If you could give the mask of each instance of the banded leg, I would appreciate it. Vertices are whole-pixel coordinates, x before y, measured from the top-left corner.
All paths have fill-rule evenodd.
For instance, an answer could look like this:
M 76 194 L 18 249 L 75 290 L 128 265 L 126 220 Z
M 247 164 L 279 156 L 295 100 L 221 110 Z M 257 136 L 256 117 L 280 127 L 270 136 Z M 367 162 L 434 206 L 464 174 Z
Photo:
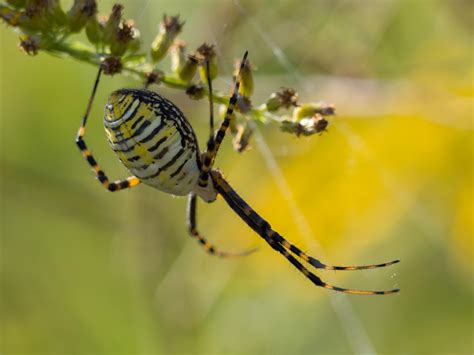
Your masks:
M 399 292 L 399 288 L 385 291 L 369 291 L 349 289 L 334 286 L 326 283 L 310 271 L 299 261 L 290 253 L 292 253 L 316 268 L 332 270 L 353 270 L 387 266 L 399 262 L 399 259 L 388 263 L 372 265 L 343 267 L 345 266 L 328 266 L 302 252 L 301 250 L 287 241 L 278 233 L 271 228 L 270 224 L 254 211 L 232 188 L 223 177 L 221 173 L 216 170 L 212 170 L 211 173 L 212 180 L 216 189 L 223 197 L 230 207 L 258 234 L 275 250 L 281 254 L 293 265 L 309 279 L 315 285 L 336 291 L 345 293 L 367 295 L 374 295 L 389 294 Z
M 93 170 L 97 178 L 103 187 L 113 192 L 136 186 L 141 182 L 137 177 L 131 176 L 125 179 L 110 182 L 104 171 L 99 166 L 86 144 L 84 140 L 85 128 L 87 121 L 97 89 L 102 70 L 100 66 L 87 107 L 86 111 L 76 137 L 76 144 L 81 152 L 81 153 Z
M 197 230 L 196 219 L 197 201 L 196 196 L 193 192 L 188 196 L 187 217 L 187 221 L 188 231 L 191 237 L 195 238 L 209 254 L 214 255 L 221 257 L 236 257 L 249 255 L 257 250 L 257 248 L 253 248 L 239 253 L 233 253 L 229 252 L 219 251 L 204 238 L 200 234 Z
M 237 102 L 242 70 L 247 60 L 248 52 L 246 51 L 241 62 L 238 75 L 235 81 L 233 92 L 229 100 L 229 102 L 224 119 L 214 136 L 212 134 L 208 141 L 206 150 L 203 156 L 203 164 L 198 184 L 202 187 L 206 187 L 208 183 L 209 175 L 215 160 L 218 151 L 228 129 L 233 111 Z M 211 115 L 211 129 L 213 129 L 213 115 Z M 214 110 L 211 106 L 211 112 Z M 212 93 L 210 93 L 210 97 L 212 97 Z M 210 90 L 213 88 L 210 85 Z M 210 84 L 210 79 L 208 79 L 208 80 Z

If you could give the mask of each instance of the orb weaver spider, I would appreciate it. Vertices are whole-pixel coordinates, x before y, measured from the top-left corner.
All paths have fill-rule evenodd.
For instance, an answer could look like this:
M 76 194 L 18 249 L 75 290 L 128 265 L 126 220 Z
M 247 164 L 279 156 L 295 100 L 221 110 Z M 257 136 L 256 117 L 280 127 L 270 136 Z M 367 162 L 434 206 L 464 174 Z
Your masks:
M 215 158 L 229 126 L 232 114 L 237 103 L 242 70 L 247 60 L 248 51 L 243 56 L 238 74 L 234 81 L 234 85 L 225 116 L 218 130 L 214 132 L 212 84 L 209 72 L 209 63 L 206 62 L 210 109 L 210 135 L 205 152 L 201 154 L 195 133 L 189 122 L 177 106 L 157 93 L 144 89 L 119 89 L 111 94 L 105 107 L 104 124 L 109 144 L 125 167 L 131 172 L 132 176 L 122 180 L 110 181 L 105 172 L 101 169 L 84 141 L 85 128 L 97 89 L 102 70 L 102 64 L 98 72 L 82 123 L 77 133 L 76 144 L 103 187 L 112 192 L 123 190 L 143 183 L 167 193 L 180 196 L 188 195 L 187 222 L 189 234 L 199 242 L 208 253 L 224 257 L 247 255 L 254 250 L 237 253 L 230 253 L 219 251 L 213 246 L 197 231 L 196 218 L 197 195 L 209 204 L 221 195 L 233 211 L 277 252 L 285 258 L 316 286 L 344 293 L 367 295 L 382 295 L 396 293 L 399 289 L 380 291 L 368 291 L 343 288 L 328 284 L 310 271 L 309 267 L 327 270 L 358 270 L 384 267 L 400 262 L 396 260 L 385 263 L 360 266 L 333 266 L 324 264 L 285 239 L 264 219 L 245 202 L 230 185 L 219 170 L 214 167 Z

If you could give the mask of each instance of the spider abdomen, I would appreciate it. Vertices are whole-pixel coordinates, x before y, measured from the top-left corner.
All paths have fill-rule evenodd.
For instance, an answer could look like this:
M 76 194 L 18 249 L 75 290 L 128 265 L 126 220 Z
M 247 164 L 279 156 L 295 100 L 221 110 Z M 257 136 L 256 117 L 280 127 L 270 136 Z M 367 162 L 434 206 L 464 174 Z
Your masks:
M 110 145 L 126 168 L 144 183 L 165 192 L 177 195 L 185 195 L 193 191 L 199 178 L 200 169 L 199 152 L 198 144 L 193 129 L 181 111 L 172 103 L 158 94 L 147 90 L 133 89 L 122 89 L 111 93 L 105 109 L 104 124 L 108 139 Z

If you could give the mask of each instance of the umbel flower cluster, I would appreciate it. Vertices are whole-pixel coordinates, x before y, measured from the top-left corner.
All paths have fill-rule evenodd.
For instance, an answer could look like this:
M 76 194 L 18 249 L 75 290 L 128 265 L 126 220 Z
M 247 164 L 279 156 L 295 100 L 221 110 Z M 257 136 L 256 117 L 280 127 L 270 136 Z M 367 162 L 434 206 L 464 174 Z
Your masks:
M 70 9 L 63 9 L 59 0 L 7 0 L 0 3 L 0 16 L 6 24 L 14 28 L 20 35 L 19 47 L 28 55 L 36 55 L 41 51 L 86 62 L 97 66 L 102 65 L 105 74 L 112 75 L 119 73 L 129 74 L 143 81 L 146 86 L 159 84 L 185 91 L 190 98 L 198 100 L 206 98 L 209 94 L 207 87 L 206 63 L 209 63 L 210 78 L 215 79 L 219 74 L 218 62 L 215 47 L 211 44 L 204 43 L 192 52 L 188 49 L 186 43 L 178 38 L 183 28 L 184 22 L 177 16 L 164 15 L 160 23 L 159 31 L 149 47 L 141 44 L 139 31 L 133 21 L 123 18 L 123 6 L 119 4 L 114 5 L 109 15 L 98 15 L 97 0 L 74 0 Z M 298 94 L 294 89 L 283 88 L 271 94 L 266 102 L 256 105 L 252 101 L 254 86 L 253 65 L 247 61 L 242 73 L 237 109 L 230 126 L 235 149 L 241 152 L 245 150 L 252 135 L 254 125 L 248 124 L 253 120 L 261 122 L 276 122 L 283 131 L 300 136 L 307 136 L 324 132 L 328 124 L 326 116 L 334 115 L 335 111 L 332 105 L 321 103 L 299 103 Z M 230 96 L 215 91 L 213 95 L 214 102 L 225 108 Z M 162 60 L 168 56 L 171 60 L 171 68 L 163 68 Z M 81 32 L 86 34 L 88 44 L 76 39 Z M 237 69 L 241 62 L 236 62 Z

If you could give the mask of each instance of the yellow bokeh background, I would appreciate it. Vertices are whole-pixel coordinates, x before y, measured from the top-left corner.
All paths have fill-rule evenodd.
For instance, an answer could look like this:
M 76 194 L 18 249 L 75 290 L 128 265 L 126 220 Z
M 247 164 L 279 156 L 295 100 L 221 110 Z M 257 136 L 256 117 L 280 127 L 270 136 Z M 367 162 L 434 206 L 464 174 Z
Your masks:
M 323 279 L 336 285 L 364 289 L 402 288 L 399 295 L 380 297 L 342 296 L 313 286 L 244 224 L 221 199 L 210 205 L 198 204 L 198 225 L 203 234 L 222 249 L 235 250 L 256 245 L 260 252 L 242 259 L 223 260 L 207 256 L 185 232 L 185 199 L 169 196 L 145 186 L 112 195 L 98 185 L 73 143 L 98 68 L 43 53 L 29 58 L 17 49 L 18 35 L 5 26 L 0 30 L 1 240 L 0 352 L 7 354 L 118 354 L 263 354 L 386 353 L 465 354 L 473 352 L 473 80 L 472 3 L 468 1 L 423 0 L 365 1 L 185 1 L 124 1 L 126 16 L 135 19 L 145 43 L 151 42 L 163 13 L 180 13 L 186 24 L 182 36 L 192 49 L 204 41 L 218 44 L 222 77 L 215 84 L 220 90 L 229 90 L 232 62 L 247 48 L 256 67 L 254 103 L 260 103 L 282 86 L 296 88 L 303 102 L 322 100 L 336 104 L 337 115 L 330 119 L 329 133 L 300 139 L 280 131 L 276 124 L 259 124 L 248 151 L 238 155 L 227 137 L 216 161 L 234 188 L 285 237 L 328 264 L 373 264 L 400 258 L 402 263 L 384 270 L 351 272 L 318 272 Z M 121 75 L 102 79 L 85 138 L 105 171 L 115 179 L 127 174 L 106 144 L 101 121 L 104 102 L 111 91 L 124 86 L 141 86 L 136 80 Z M 159 91 L 182 108 L 204 145 L 208 125 L 207 102 L 190 101 L 183 92 L 159 87 Z M 100 11 L 108 12 L 113 2 L 100 1 Z

